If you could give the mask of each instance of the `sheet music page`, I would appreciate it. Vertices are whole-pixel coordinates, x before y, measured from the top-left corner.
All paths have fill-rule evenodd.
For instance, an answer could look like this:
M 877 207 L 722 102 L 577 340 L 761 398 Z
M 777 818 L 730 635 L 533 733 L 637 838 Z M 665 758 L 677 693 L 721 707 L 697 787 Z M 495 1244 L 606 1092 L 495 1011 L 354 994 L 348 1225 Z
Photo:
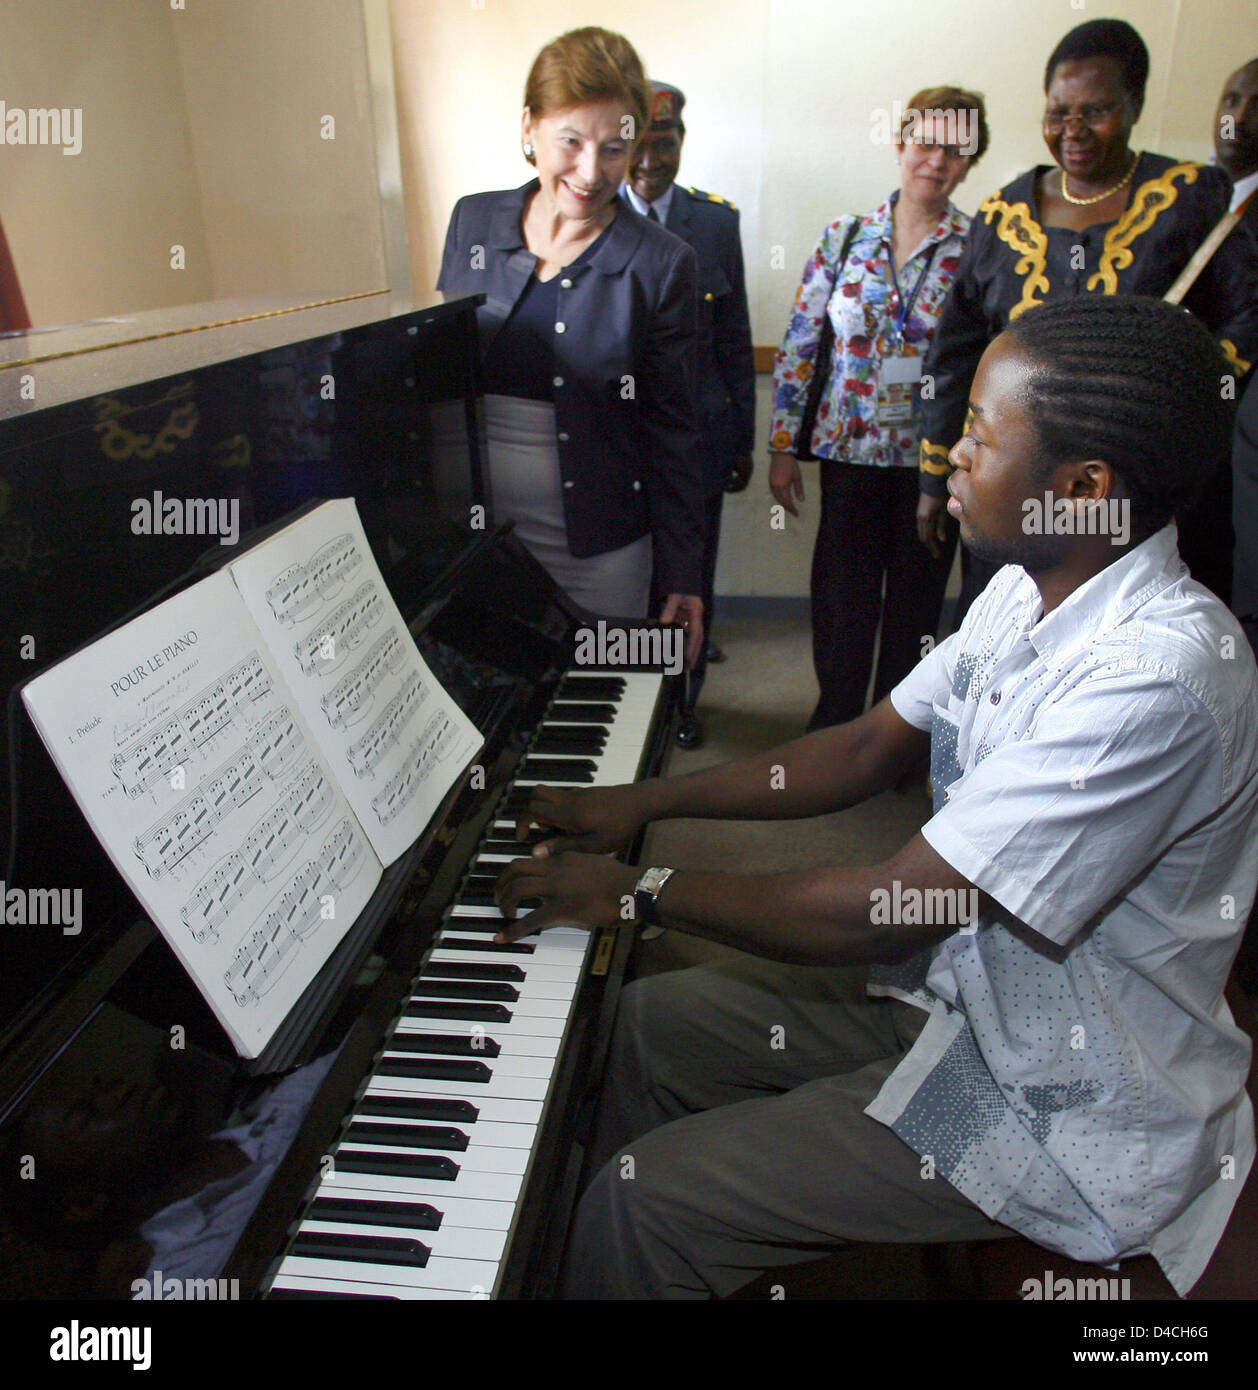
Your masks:
M 330 501 L 245 554 L 228 569 L 382 864 L 389 865 L 421 835 L 441 802 L 483 742 L 479 732 L 436 679 L 423 659 L 375 563 L 352 498 Z
M 383 872 L 321 752 L 251 621 L 229 574 L 220 572 L 153 608 L 31 682 L 23 699 L 46 745 L 104 847 L 195 981 L 243 1056 L 257 1057 L 370 898 Z

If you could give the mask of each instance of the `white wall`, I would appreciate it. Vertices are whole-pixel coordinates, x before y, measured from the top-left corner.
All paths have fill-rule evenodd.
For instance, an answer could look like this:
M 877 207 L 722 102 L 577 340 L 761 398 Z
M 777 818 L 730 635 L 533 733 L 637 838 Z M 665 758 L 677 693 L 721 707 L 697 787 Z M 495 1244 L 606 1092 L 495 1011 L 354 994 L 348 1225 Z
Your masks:
M 582 24 L 601 24 L 629 35 L 652 74 L 685 90 L 687 134 L 681 179 L 733 200 L 740 207 L 755 342 L 774 345 L 780 337 L 805 256 L 823 225 L 841 213 L 875 206 L 896 184 L 893 150 L 873 142 L 874 115 L 928 85 L 952 81 L 986 95 L 993 145 L 958 193 L 959 206 L 971 213 L 988 193 L 1031 164 L 1049 161 L 1039 133 L 1044 65 L 1056 41 L 1075 24 L 1100 16 L 1125 18 L 1137 26 L 1150 49 L 1152 65 L 1145 115 L 1135 129 L 1135 146 L 1186 157 L 1207 158 L 1213 112 L 1224 76 L 1258 51 L 1258 0 L 858 0 L 640 0 L 633 6 L 594 0 L 392 0 L 396 74 L 413 276 L 417 289 L 434 285 L 449 208 L 465 192 L 522 184 L 531 174 L 518 149 L 524 77 L 537 50 L 553 36 Z M 783 533 L 768 529 L 764 452 L 749 492 L 727 499 L 719 590 L 728 593 L 805 593 L 816 498 L 812 488 L 806 517 Z M 768 413 L 763 380 L 757 432 L 766 437 Z
M 30 314 L 35 325 L 55 325 L 98 316 L 256 295 L 304 301 L 386 288 L 375 158 L 375 137 L 362 10 L 354 0 L 216 0 L 173 8 L 169 0 L 6 0 L 0 55 L 0 98 L 11 108 L 82 108 L 83 145 L 77 156 L 41 146 L 0 145 L 0 212 Z M 172 270 L 170 247 L 185 248 L 185 267 Z M 335 117 L 335 139 L 322 139 L 322 116 Z
M 169 5 L 161 0 L 96 0 L 89 10 L 81 0 L 6 0 L 0 56 L 0 96 L 10 108 L 82 108 L 82 150 L 71 156 L 52 146 L 0 146 L 0 213 L 33 324 L 48 325 L 211 298 L 211 281 L 200 202 Z M 170 269 L 170 246 L 183 244 L 188 262 L 183 272 Z

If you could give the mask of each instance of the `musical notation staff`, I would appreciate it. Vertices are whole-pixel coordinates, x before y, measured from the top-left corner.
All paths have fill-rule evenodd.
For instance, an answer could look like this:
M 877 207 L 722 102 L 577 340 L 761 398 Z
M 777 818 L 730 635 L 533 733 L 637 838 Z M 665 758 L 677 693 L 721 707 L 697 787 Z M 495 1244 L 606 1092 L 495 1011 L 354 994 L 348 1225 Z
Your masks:
M 364 659 L 319 701 L 331 727 L 335 729 L 348 728 L 363 718 L 373 703 L 376 687 L 404 661 L 406 650 L 396 629 L 392 627 L 372 645 Z
M 378 795 L 372 799 L 372 807 L 382 824 L 387 824 L 401 814 L 414 793 L 425 781 L 433 765 L 438 762 L 454 740 L 457 732 L 448 715 L 439 711 L 430 718 L 422 734 L 412 748 L 399 770 Z
M 356 776 L 360 778 L 370 776 L 388 751 L 395 745 L 413 716 L 428 697 L 418 672 L 412 672 L 399 691 L 390 701 L 371 729 L 348 749 L 347 756 Z
M 247 935 L 224 974 L 224 983 L 242 1007 L 258 1002 L 275 983 L 302 942 L 330 912 L 334 918 L 336 895 L 353 879 L 366 853 L 365 843 L 347 818 L 327 837 L 317 857 L 301 866 L 278 898 L 277 905 L 264 915 L 262 924 Z
M 272 689 L 271 680 L 257 653 L 253 652 L 224 675 L 187 701 L 157 728 L 123 747 L 111 760 L 111 767 L 129 798 L 133 799 L 183 765 L 190 754 L 231 724 L 240 710 L 265 697 Z
M 280 573 L 266 591 L 266 599 L 277 621 L 290 627 L 308 617 L 339 592 L 347 577 L 361 564 L 362 556 L 349 534 L 342 534 L 321 548 L 308 562 L 294 564 Z
M 313 675 L 322 668 L 326 670 L 335 666 L 343 652 L 359 645 L 366 633 L 384 615 L 384 604 L 373 584 L 367 583 L 360 586 L 353 596 L 337 607 L 327 621 L 293 645 L 294 655 L 305 675 Z

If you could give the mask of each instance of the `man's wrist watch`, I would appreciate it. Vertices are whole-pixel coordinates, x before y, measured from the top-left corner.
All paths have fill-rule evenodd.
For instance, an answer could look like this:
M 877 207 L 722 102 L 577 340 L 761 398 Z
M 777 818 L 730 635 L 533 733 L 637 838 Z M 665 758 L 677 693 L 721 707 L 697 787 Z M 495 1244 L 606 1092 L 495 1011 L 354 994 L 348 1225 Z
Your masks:
M 638 880 L 634 891 L 635 909 L 638 920 L 645 925 L 654 925 L 658 922 L 657 910 L 659 894 L 668 880 L 675 872 L 672 868 L 662 867 L 650 867 L 644 871 Z

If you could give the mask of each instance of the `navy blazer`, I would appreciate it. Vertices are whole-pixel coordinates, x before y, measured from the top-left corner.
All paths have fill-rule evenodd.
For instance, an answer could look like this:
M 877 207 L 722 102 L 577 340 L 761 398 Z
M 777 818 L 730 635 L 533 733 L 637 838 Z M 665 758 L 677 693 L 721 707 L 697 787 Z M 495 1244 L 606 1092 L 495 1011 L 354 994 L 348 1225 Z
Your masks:
M 723 491 L 729 479 L 732 460 L 752 452 L 754 445 L 755 401 L 755 369 L 738 210 L 715 195 L 675 184 L 665 228 L 687 242 L 696 252 L 699 297 L 698 312 L 697 387 L 701 420 L 705 491 L 710 494 Z
M 561 272 L 555 347 L 555 415 L 569 549 L 577 558 L 603 554 L 651 534 L 654 541 L 654 564 L 665 593 L 700 594 L 704 521 L 692 363 L 695 338 L 696 301 L 694 252 L 681 241 L 621 203 L 608 232 L 592 256 L 570 272 Z M 482 358 L 518 302 L 538 263 L 523 241 L 522 218 L 528 200 L 540 185 L 536 179 L 519 189 L 470 195 L 457 202 L 449 224 L 438 288 L 448 297 L 484 292 L 486 300 L 477 313 Z

